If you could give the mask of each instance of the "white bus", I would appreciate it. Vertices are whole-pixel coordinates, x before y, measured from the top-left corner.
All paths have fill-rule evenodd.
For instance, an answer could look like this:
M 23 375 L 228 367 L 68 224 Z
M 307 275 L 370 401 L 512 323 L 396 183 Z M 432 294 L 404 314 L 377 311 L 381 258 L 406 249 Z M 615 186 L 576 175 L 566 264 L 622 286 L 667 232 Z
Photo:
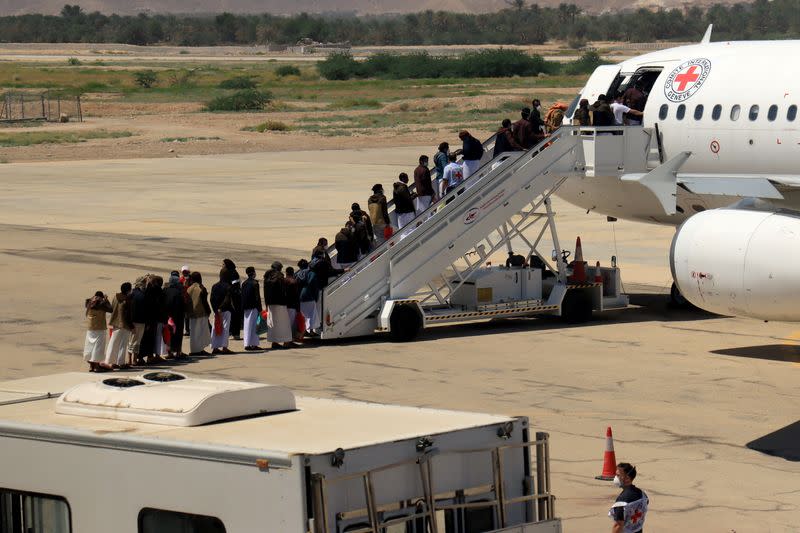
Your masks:
M 368 533 L 468 533 L 491 532 L 560 533 L 550 487 L 548 438 L 544 432 L 531 437 L 527 418 L 417 408 L 295 396 L 285 387 L 247 382 L 199 379 L 167 371 L 126 375 L 68 373 L 0 383 L 0 531 L 7 533 Z

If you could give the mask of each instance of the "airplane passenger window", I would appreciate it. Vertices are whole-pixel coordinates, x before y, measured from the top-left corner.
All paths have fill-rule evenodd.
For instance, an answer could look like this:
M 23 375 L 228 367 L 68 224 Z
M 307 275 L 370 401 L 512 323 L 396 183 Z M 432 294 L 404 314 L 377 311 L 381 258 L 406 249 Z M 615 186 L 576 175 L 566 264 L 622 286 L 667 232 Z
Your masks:
M 795 105 L 790 105 L 787 111 L 787 120 L 791 122 L 794 121 L 797 115 L 797 106 Z
M 677 109 L 676 114 L 676 118 L 679 120 L 683 120 L 683 119 L 685 115 L 686 107 L 684 104 L 680 104 Z
M 698 104 L 695 108 L 694 113 L 694 119 L 697 120 L 701 120 L 704 112 L 704 107 L 702 104 Z
M 662 104 L 659 110 L 659 119 L 662 120 L 666 119 L 668 115 L 668 105 L 666 104 Z
M 769 108 L 767 117 L 769 121 L 773 121 L 776 119 L 778 111 L 778 106 L 773 104 Z
M 721 118 L 722 107 L 720 104 L 716 104 L 713 108 L 712 113 L 712 119 L 715 121 L 719 120 L 720 116 Z
M 752 105 L 749 112 L 749 119 L 750 121 L 754 121 L 758 118 L 759 110 L 759 106 L 757 105 Z
M 733 121 L 739 120 L 738 119 L 740 115 L 740 106 L 738 105 L 734 105 L 731 109 L 730 115 L 730 119 Z

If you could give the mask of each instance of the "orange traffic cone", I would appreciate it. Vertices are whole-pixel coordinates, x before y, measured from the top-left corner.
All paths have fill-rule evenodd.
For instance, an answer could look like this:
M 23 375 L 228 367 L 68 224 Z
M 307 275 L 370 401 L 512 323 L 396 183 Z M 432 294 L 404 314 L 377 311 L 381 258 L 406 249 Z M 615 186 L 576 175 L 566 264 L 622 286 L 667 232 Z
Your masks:
M 603 281 L 602 273 L 599 260 L 598 262 L 597 260 L 594 275 L 594 282 L 597 283 L 602 283 Z
M 612 431 L 611 427 L 609 426 L 606 433 L 606 448 L 604 454 L 604 461 L 602 473 L 594 479 L 610 481 L 613 480 L 616 474 L 616 460 L 613 442 Z
M 578 235 L 576 242 L 575 255 L 572 265 L 573 265 L 573 273 L 569 280 L 570 282 L 577 283 L 586 283 L 586 264 L 583 259 L 581 240 Z

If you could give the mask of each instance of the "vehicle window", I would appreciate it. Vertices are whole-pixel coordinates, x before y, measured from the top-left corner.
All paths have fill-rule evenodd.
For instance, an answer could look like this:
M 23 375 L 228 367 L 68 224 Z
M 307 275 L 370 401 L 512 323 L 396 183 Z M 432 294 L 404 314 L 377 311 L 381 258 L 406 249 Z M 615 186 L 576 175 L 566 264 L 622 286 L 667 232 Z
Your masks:
M 734 105 L 731 109 L 730 116 L 731 121 L 735 121 L 739 119 L 741 109 L 739 105 Z
M 138 533 L 225 533 L 225 528 L 223 524 L 218 518 L 207 516 L 171 511 L 149 508 L 145 508 L 140 511 L 138 519 Z
M 717 104 L 713 107 L 712 112 L 712 119 L 715 121 L 719 120 L 721 116 L 722 110 L 722 106 L 719 104 Z
M 703 115 L 704 110 L 704 106 L 702 104 L 698 104 L 695 108 L 694 113 L 694 119 L 697 120 L 701 120 Z
M 685 115 L 686 107 L 684 104 L 680 104 L 677 109 L 676 112 L 676 118 L 679 120 L 683 120 L 683 119 Z
M 659 119 L 662 120 L 666 119 L 668 115 L 668 111 L 669 107 L 667 104 L 662 104 L 659 110 Z
M 70 508 L 66 500 L 62 497 L 2 489 L 0 489 L 0 530 L 4 533 L 68 533 L 72 532 Z
M 749 112 L 749 119 L 750 121 L 754 121 L 758 118 L 759 110 L 759 106 L 757 105 L 752 105 Z
M 778 106 L 773 104 L 769 108 L 767 117 L 769 121 L 773 121 L 776 119 L 778 112 Z
M 791 122 L 795 120 L 797 115 L 797 106 L 795 105 L 790 105 L 787 111 L 787 120 Z

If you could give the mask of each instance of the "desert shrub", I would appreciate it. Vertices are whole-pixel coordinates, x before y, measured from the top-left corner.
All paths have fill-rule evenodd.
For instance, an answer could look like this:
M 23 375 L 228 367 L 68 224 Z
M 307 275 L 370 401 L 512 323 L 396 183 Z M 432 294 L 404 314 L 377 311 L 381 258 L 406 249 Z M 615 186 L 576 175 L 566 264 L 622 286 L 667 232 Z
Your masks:
M 597 51 L 591 50 L 586 52 L 577 60 L 564 64 L 562 68 L 562 72 L 569 75 L 590 74 L 599 66 L 606 63 L 601 57 Z
M 401 55 L 386 53 L 374 54 L 361 64 L 346 54 L 334 54 L 318 65 L 319 73 L 327 79 L 348 79 L 356 77 L 365 78 L 407 79 L 448 77 L 459 78 L 525 76 L 535 76 L 541 73 L 551 73 L 557 69 L 539 55 L 528 55 L 518 50 L 499 49 L 468 52 L 459 58 L 432 56 L 425 52 Z
M 152 88 L 155 84 L 157 80 L 157 74 L 152 70 L 143 70 L 134 73 L 134 80 L 137 85 L 143 88 L 147 89 Z
M 298 77 L 301 73 L 299 68 L 293 65 L 283 65 L 278 67 L 275 72 L 277 76 L 283 77 L 293 75 Z
M 283 122 L 279 121 L 271 120 L 264 122 L 257 125 L 243 128 L 244 131 L 253 131 L 257 132 L 262 133 L 266 131 L 288 131 L 291 129 L 288 125 Z
M 209 111 L 251 111 L 263 109 L 272 99 L 271 93 L 254 89 L 247 89 L 236 92 L 232 94 L 219 96 L 207 103 L 206 108 Z
M 173 88 L 185 88 L 194 86 L 195 69 L 182 69 L 177 71 L 173 71 L 169 76 L 169 85 Z
M 328 80 L 346 80 L 355 77 L 359 77 L 361 69 L 357 61 L 348 53 L 335 53 L 329 55 L 326 59 L 318 63 L 317 67 L 321 75 Z
M 254 89 L 258 86 L 251 76 L 237 76 L 232 78 L 221 81 L 218 86 L 223 89 L 232 89 L 239 90 Z
M 453 75 L 460 77 L 499 77 L 522 76 L 536 76 L 542 73 L 550 73 L 550 65 L 540 55 L 529 55 L 519 50 L 496 49 L 498 50 L 484 50 L 476 52 L 468 52 L 453 64 L 454 70 Z
M 73 66 L 77 66 L 81 65 L 81 61 L 78 58 L 74 57 L 70 57 L 67 61 L 68 65 Z

